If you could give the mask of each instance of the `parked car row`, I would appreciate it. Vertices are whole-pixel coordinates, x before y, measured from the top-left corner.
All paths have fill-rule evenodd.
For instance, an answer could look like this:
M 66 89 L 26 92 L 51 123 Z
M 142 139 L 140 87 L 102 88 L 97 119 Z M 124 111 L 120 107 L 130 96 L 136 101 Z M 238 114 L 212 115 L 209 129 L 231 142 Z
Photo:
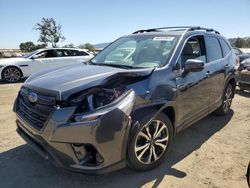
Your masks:
M 143 171 L 153 169 L 161 164 L 174 142 L 176 134 L 209 114 L 225 115 L 229 112 L 234 95 L 236 84 L 236 70 L 238 66 L 238 60 L 229 42 L 215 30 L 198 27 L 166 27 L 137 31 L 132 34 L 122 37 L 111 44 L 98 54 L 86 64 L 79 64 L 44 70 L 31 75 L 21 88 L 14 105 L 14 110 L 17 116 L 16 122 L 18 134 L 31 145 L 38 153 L 58 166 L 71 170 L 89 173 L 102 173 L 122 168 L 128 166 L 136 170 Z M 60 57 L 58 64 L 64 62 L 61 57 L 72 58 L 66 54 L 72 54 L 73 49 L 45 49 L 28 55 L 18 63 L 18 69 L 5 68 L 12 63 L 4 64 L 3 71 L 3 78 L 12 82 L 23 76 L 29 76 L 34 71 L 40 70 L 44 66 L 48 67 L 55 62 L 48 60 Z M 16 74 L 20 69 L 24 72 Z M 24 69 L 33 67 L 25 72 Z M 76 55 L 82 52 L 75 51 Z
M 240 63 L 241 62 L 245 60 L 246 59 L 250 58 L 250 54 L 246 53 L 244 53 L 241 49 L 234 47 L 233 49 L 235 53 L 239 58 Z
M 17 82 L 24 77 L 28 77 L 34 73 L 42 70 L 48 68 L 55 68 L 70 65 L 77 63 L 82 63 L 88 61 L 95 56 L 89 51 L 84 49 L 66 48 L 53 48 L 51 49 L 40 49 L 33 52 L 27 54 L 22 57 L 18 58 L 14 58 L 4 59 L 0 60 L 0 78 L 8 82 Z
M 21 57 L 23 54 L 20 52 L 0 52 L 0 58 L 6 58 L 17 57 Z
M 250 90 L 250 58 L 248 58 L 241 62 L 237 72 L 238 74 L 238 84 L 241 91 L 243 91 L 247 89 L 248 90 Z

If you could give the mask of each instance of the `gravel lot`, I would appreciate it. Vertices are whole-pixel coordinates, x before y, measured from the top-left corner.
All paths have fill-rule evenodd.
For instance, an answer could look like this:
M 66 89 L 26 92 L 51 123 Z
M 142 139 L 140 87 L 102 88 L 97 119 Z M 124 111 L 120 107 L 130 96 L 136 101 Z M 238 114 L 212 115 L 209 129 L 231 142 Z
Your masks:
M 210 115 L 179 134 L 176 139 L 172 150 L 164 163 L 158 168 L 148 172 L 140 173 L 127 169 L 100 176 L 91 176 L 69 172 L 55 167 L 37 154 L 19 137 L 15 131 L 15 116 L 12 110 L 13 103 L 21 84 L 6 84 L 0 83 L 0 187 L 42 187 L 125 187 L 184 187 L 182 188 L 190 187 L 194 188 L 207 187 L 218 187 L 247 188 L 246 177 L 245 177 L 247 165 L 250 159 L 250 93 L 237 93 L 234 99 L 231 112 L 225 117 L 218 117 Z

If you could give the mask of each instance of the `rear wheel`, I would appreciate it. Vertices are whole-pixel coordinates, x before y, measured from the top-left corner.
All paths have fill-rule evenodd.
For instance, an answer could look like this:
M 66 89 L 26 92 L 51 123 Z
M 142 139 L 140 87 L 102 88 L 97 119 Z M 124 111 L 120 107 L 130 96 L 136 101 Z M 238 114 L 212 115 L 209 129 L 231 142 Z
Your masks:
M 219 115 L 225 115 L 229 112 L 231 105 L 234 93 L 234 91 L 232 85 L 229 83 L 226 88 L 224 92 L 223 99 L 223 101 L 221 105 L 214 113 L 214 114 Z
M 170 147 L 172 143 L 173 139 L 173 129 L 172 124 L 168 117 L 165 114 L 161 113 L 153 119 L 148 125 L 147 121 L 150 116 L 146 117 L 141 121 L 141 125 L 137 131 L 134 135 L 129 146 L 128 151 L 128 161 L 131 167 L 137 170 L 143 171 L 152 169 L 156 167 L 161 163 Z
M 15 67 L 8 67 L 4 69 L 2 73 L 2 76 L 3 80 L 4 80 L 10 83 L 14 83 L 20 81 L 21 77 L 22 79 L 22 74 L 21 70 Z

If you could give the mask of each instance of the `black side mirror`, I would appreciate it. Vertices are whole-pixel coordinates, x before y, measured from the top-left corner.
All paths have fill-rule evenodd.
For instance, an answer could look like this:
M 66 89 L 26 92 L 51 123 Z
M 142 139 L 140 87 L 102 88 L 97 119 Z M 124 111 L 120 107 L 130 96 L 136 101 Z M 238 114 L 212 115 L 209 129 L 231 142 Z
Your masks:
M 189 72 L 199 72 L 203 70 L 205 65 L 205 63 L 203 61 L 194 59 L 188 59 L 185 63 L 185 65 L 184 72 L 188 73 Z

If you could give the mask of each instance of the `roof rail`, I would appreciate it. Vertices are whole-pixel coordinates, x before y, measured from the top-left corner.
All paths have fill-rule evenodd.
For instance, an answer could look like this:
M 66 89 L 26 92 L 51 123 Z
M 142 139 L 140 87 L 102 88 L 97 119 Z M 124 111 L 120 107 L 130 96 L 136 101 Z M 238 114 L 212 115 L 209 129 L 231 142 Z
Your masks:
M 190 31 L 201 30 L 205 30 L 207 32 L 213 32 L 217 34 L 221 34 L 219 32 L 211 28 L 206 28 L 198 26 L 194 27 L 191 27 L 187 30 Z
M 198 26 L 179 26 L 177 27 L 166 27 L 154 28 L 143 30 L 139 30 L 132 33 L 133 34 L 143 33 L 148 32 L 159 32 L 163 30 L 178 31 L 183 31 L 185 32 L 199 30 L 203 30 L 207 32 L 213 32 L 217 34 L 221 34 L 218 31 L 214 30 L 211 28 L 205 28 Z

